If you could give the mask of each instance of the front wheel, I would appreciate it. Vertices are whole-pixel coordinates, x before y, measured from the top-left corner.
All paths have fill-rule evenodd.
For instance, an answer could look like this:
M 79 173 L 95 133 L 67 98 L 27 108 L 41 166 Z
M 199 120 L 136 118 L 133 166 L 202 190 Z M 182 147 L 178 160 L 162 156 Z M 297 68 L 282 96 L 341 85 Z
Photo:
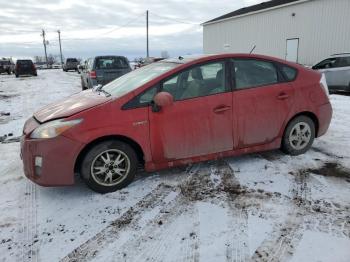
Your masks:
M 91 148 L 85 156 L 82 162 L 81 169 L 81 174 L 86 184 L 93 190 L 99 193 L 105 193 L 112 192 L 125 187 L 133 181 L 137 170 L 138 162 L 136 154 L 132 147 L 125 143 L 120 141 L 105 141 L 98 144 Z
M 282 150 L 286 153 L 292 155 L 299 155 L 305 153 L 311 146 L 314 140 L 315 136 L 315 125 L 312 119 L 306 116 L 299 116 L 295 118 L 288 124 L 283 137 L 282 144 Z

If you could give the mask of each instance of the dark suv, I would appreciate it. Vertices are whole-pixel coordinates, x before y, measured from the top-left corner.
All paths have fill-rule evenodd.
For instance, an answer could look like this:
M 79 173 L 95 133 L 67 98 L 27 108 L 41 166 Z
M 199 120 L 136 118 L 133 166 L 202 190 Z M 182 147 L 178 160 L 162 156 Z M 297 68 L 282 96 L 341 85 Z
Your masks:
M 27 59 L 25 60 L 17 60 L 15 68 L 15 73 L 16 77 L 20 76 L 21 75 L 30 75 L 37 76 L 37 71 L 33 62 L 32 61 L 32 60 Z
M 75 58 L 67 58 L 66 61 L 63 66 L 63 71 L 67 72 L 69 70 L 73 70 L 77 71 L 78 69 L 79 61 Z
M 14 66 L 12 61 L 8 59 L 3 59 L 1 60 L 0 61 L 0 74 L 3 73 L 11 74 L 14 70 Z
M 85 64 L 83 71 L 81 75 L 81 84 L 83 90 L 99 85 L 104 85 L 127 73 L 131 71 L 128 59 L 123 56 L 98 56 L 88 59 Z

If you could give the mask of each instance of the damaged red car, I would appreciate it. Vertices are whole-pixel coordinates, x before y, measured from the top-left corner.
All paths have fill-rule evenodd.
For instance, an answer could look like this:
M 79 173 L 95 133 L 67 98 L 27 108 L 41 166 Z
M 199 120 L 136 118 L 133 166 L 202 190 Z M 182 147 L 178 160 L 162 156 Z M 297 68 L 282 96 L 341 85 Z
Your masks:
M 229 156 L 281 148 L 285 152 L 292 155 L 303 154 L 310 148 L 315 138 L 319 137 L 326 133 L 331 121 L 332 109 L 328 96 L 328 88 L 323 75 L 296 64 L 267 56 L 244 54 L 222 54 L 185 57 L 165 60 L 151 64 L 131 72 L 102 87 L 101 86 L 81 92 L 61 101 L 47 106 L 38 111 L 25 123 L 21 144 L 21 151 L 25 175 L 37 184 L 44 186 L 62 186 L 74 184 L 74 174 L 78 172 L 90 188 L 101 193 L 111 192 L 124 187 L 131 183 L 138 169 L 142 165 L 149 172 L 170 167 Z

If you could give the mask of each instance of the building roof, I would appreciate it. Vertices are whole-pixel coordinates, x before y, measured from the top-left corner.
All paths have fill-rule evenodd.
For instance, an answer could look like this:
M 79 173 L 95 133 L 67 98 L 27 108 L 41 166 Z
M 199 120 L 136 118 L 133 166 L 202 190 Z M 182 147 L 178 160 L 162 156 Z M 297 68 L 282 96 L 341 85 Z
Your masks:
M 260 11 L 271 8 L 276 7 L 287 4 L 300 1 L 301 0 L 270 0 L 272 1 L 263 2 L 259 4 L 254 5 L 242 8 L 226 14 L 208 21 L 203 24 L 205 24 L 218 21 L 225 19 L 247 14 L 250 13 Z

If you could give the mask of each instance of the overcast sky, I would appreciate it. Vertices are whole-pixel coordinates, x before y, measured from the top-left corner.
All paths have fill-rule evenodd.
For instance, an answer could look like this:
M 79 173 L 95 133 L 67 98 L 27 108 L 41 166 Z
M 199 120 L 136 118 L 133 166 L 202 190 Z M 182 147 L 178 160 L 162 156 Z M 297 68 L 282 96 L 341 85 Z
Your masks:
M 166 50 L 173 57 L 181 54 L 202 53 L 202 28 L 200 24 L 216 17 L 243 7 L 262 2 L 261 0 L 192 0 L 188 1 L 178 0 L 147 0 L 143 1 L 127 0 L 88 0 L 84 1 L 62 0 L 0 0 L 0 56 L 27 57 L 44 54 L 41 33 L 41 29 L 45 29 L 46 37 L 49 42 L 47 49 L 49 54 L 59 54 L 58 35 L 56 30 L 60 29 L 61 33 L 63 53 L 65 57 L 86 57 L 103 54 L 117 54 L 124 55 L 132 59 L 138 56 L 145 56 L 146 43 L 145 14 L 146 10 L 150 11 L 149 16 L 150 56 L 160 56 L 161 50 Z

